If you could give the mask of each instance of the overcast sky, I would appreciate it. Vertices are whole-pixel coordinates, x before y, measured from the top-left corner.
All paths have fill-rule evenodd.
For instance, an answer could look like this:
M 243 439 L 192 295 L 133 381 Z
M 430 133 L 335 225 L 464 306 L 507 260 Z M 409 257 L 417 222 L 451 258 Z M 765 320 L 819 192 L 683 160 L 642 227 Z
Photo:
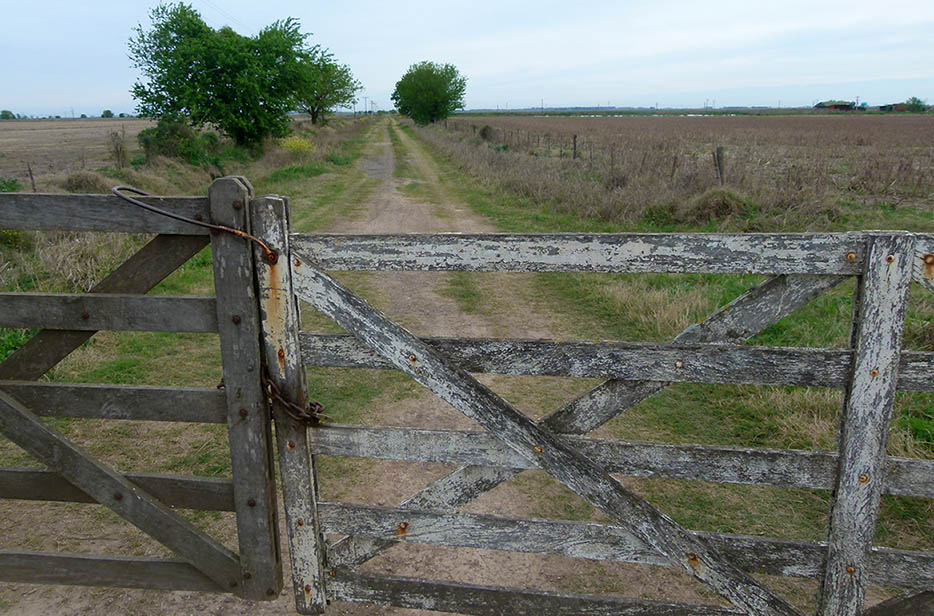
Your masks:
M 934 103 L 934 1 L 852 0 L 843 3 L 788 0 L 767 3 L 750 0 L 709 2 L 518 1 L 506 0 L 451 3 L 414 0 L 355 0 L 340 2 L 288 2 L 277 0 L 193 0 L 192 5 L 213 28 L 227 25 L 244 34 L 252 34 L 276 20 L 295 16 L 314 42 L 329 48 L 340 61 L 349 65 L 379 109 L 390 109 L 393 86 L 410 65 L 423 59 L 455 64 L 468 79 L 467 108 L 600 105 L 681 107 L 769 105 L 802 106 L 830 98 L 865 101 L 874 105 L 904 100 L 913 95 Z M 97 115 L 106 107 L 117 113 L 135 110 L 129 90 L 137 76 L 127 57 L 127 41 L 137 23 L 148 27 L 150 2 L 128 0 L 4 2 L 0 22 L 0 107 L 24 114 Z

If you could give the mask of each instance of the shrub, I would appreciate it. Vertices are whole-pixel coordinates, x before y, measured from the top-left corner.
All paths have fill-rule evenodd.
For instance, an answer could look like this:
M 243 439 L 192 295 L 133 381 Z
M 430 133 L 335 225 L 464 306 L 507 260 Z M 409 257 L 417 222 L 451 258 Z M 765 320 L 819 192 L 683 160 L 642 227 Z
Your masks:
M 489 125 L 485 125 L 480 128 L 478 135 L 481 139 L 485 141 L 492 141 L 494 133 L 493 128 Z
M 311 156 L 315 150 L 315 145 L 303 137 L 297 136 L 291 136 L 286 138 L 281 139 L 279 143 L 288 153 L 301 160 L 305 160 Z
M 7 178 L 0 176 L 0 192 L 16 192 L 22 190 L 22 186 L 18 179 L 14 178 Z
M 109 180 L 100 174 L 92 171 L 77 171 L 68 175 L 62 182 L 62 187 L 69 192 L 75 193 L 96 194 L 102 194 L 110 192 L 114 184 L 113 180 Z
M 145 129 L 139 133 L 137 139 L 144 152 L 147 161 L 151 161 L 155 156 L 163 156 L 182 159 L 193 165 L 205 167 L 211 165 L 220 167 L 220 141 L 215 133 L 199 133 L 184 121 L 172 119 L 160 119 L 156 127 Z
M 113 112 L 108 109 L 104 109 L 101 114 L 101 118 L 113 118 L 114 116 Z

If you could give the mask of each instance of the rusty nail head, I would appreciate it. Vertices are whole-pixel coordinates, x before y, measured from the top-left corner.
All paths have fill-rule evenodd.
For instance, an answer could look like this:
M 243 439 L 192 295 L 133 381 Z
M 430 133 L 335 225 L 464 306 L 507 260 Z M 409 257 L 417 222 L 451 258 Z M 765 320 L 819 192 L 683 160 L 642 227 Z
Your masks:
M 683 361 L 678 360 L 680 361 L 676 361 L 675 364 L 676 368 L 683 368 L 684 364 L 683 365 Z
M 851 565 L 846 568 L 847 573 L 851 575 L 855 573 L 855 567 Z
M 858 478 L 859 482 L 864 484 L 868 482 L 870 477 L 866 474 L 860 474 Z
M 855 260 L 857 256 L 855 252 L 850 252 L 846 254 L 846 259 L 851 262 Z
M 284 360 L 285 358 L 285 353 L 284 349 L 280 348 L 279 348 L 277 352 L 277 356 L 280 360 Z
M 82 312 L 81 317 L 84 320 L 88 320 L 89 318 L 89 313 L 87 312 Z
M 302 519 L 298 519 L 297 521 L 297 525 L 300 527 L 304 526 L 304 520 Z
M 272 596 L 275 594 L 275 590 L 271 588 L 268 588 L 266 591 L 267 596 Z
M 247 580 L 251 579 L 252 575 L 250 572 L 245 572 L 243 573 L 243 577 L 246 581 Z
M 877 369 L 872 369 L 870 372 L 871 376 L 874 378 L 878 376 L 879 372 Z
M 232 205 L 234 210 L 240 210 L 243 206 L 243 202 L 238 200 L 239 201 L 234 201 Z
M 310 593 L 311 589 L 311 588 L 310 584 L 306 584 L 304 587 L 305 592 Z
M 248 499 L 247 503 L 249 507 L 255 507 L 256 503 L 256 500 L 252 498 Z
M 329 576 L 332 577 L 336 577 L 336 570 L 333 570 L 333 569 L 329 571 Z
M 923 259 L 924 263 L 930 265 L 934 265 L 934 254 L 924 254 Z
M 886 257 L 886 262 L 889 263 L 893 263 L 895 259 L 894 255 L 891 255 L 891 254 Z
M 114 494 L 114 499 L 118 501 L 122 500 L 123 496 L 121 492 L 117 492 L 115 493 Z
M 232 322 L 235 324 L 240 324 L 242 319 L 240 315 L 233 315 L 232 318 Z
M 278 262 L 279 256 L 275 251 L 269 250 L 265 256 L 266 260 L 270 265 L 274 265 Z
M 541 446 L 535 446 L 533 449 L 533 451 L 537 454 L 542 454 L 544 450 L 543 449 Z
M 417 362 L 417 358 L 414 354 L 410 354 L 409 357 L 409 361 L 413 363 Z
M 289 441 L 288 443 L 288 447 L 289 449 L 293 449 L 297 446 L 296 445 L 294 441 Z
M 244 408 L 241 408 L 239 411 L 239 415 L 242 417 L 246 417 L 248 415 L 248 411 Z
M 409 526 L 408 522 L 404 521 L 397 526 L 397 534 L 404 534 L 408 531 Z
M 234 588 L 238 586 L 238 582 L 234 581 L 230 583 L 230 587 Z
M 690 553 L 687 555 L 689 561 L 692 566 L 697 566 L 699 562 L 699 560 L 696 554 L 694 553 Z
M 302 263 L 299 259 L 295 259 L 294 263 L 295 267 L 300 267 Z

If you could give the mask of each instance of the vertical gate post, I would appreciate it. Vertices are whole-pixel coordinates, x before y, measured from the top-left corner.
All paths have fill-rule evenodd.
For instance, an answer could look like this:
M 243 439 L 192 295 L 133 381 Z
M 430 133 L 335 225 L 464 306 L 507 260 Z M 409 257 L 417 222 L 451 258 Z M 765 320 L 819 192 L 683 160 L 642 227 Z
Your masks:
M 289 226 L 287 200 L 279 197 L 262 197 L 251 200 L 252 230 L 279 256 L 273 264 L 259 246 L 254 248 L 257 285 L 262 313 L 263 349 L 268 379 L 278 391 L 279 398 L 272 401 L 290 553 L 296 608 L 301 614 L 322 614 L 325 608 L 324 543 L 319 527 L 317 507 L 318 487 L 315 457 L 310 452 L 307 436 L 308 424 L 294 417 L 309 403 L 307 381 L 298 340 L 300 321 L 297 299 L 292 290 L 291 269 L 288 240 Z M 287 409 L 285 402 L 293 404 L 299 409 Z
M 858 288 L 854 313 L 854 356 L 840 420 L 839 463 L 836 484 L 836 495 L 832 505 L 826 565 L 821 593 L 819 615 L 824 616 L 855 616 L 860 613 L 864 599 L 864 580 L 873 539 L 885 474 L 885 462 L 889 427 L 891 422 L 900 352 L 914 257 L 914 239 L 910 233 L 879 233 L 868 235 L 866 265 Z
M 282 586 L 269 410 L 260 378 L 262 365 L 259 313 L 253 281 L 254 275 L 251 243 L 228 232 L 212 236 L 213 265 L 228 424 L 241 568 L 241 597 L 253 600 L 270 600 L 277 596 Z M 225 177 L 214 181 L 209 192 L 211 217 L 214 223 L 250 232 L 249 205 L 252 189 L 243 178 Z

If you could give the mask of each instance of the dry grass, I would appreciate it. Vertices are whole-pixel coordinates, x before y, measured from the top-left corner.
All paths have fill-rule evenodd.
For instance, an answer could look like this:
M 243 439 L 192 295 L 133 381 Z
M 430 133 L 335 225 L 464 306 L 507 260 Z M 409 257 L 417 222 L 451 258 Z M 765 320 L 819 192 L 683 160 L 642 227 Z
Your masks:
M 702 225 L 748 231 L 779 229 L 824 229 L 844 224 L 851 203 L 917 207 L 931 212 L 934 202 L 934 118 L 925 116 L 801 117 L 633 117 L 609 118 L 495 116 L 461 118 L 419 132 L 425 139 L 450 156 L 463 171 L 519 195 L 551 204 L 559 211 L 630 224 L 647 224 L 663 227 Z M 725 147 L 725 185 L 721 188 L 711 152 L 718 146 Z M 578 159 L 572 159 L 572 136 L 578 135 Z

